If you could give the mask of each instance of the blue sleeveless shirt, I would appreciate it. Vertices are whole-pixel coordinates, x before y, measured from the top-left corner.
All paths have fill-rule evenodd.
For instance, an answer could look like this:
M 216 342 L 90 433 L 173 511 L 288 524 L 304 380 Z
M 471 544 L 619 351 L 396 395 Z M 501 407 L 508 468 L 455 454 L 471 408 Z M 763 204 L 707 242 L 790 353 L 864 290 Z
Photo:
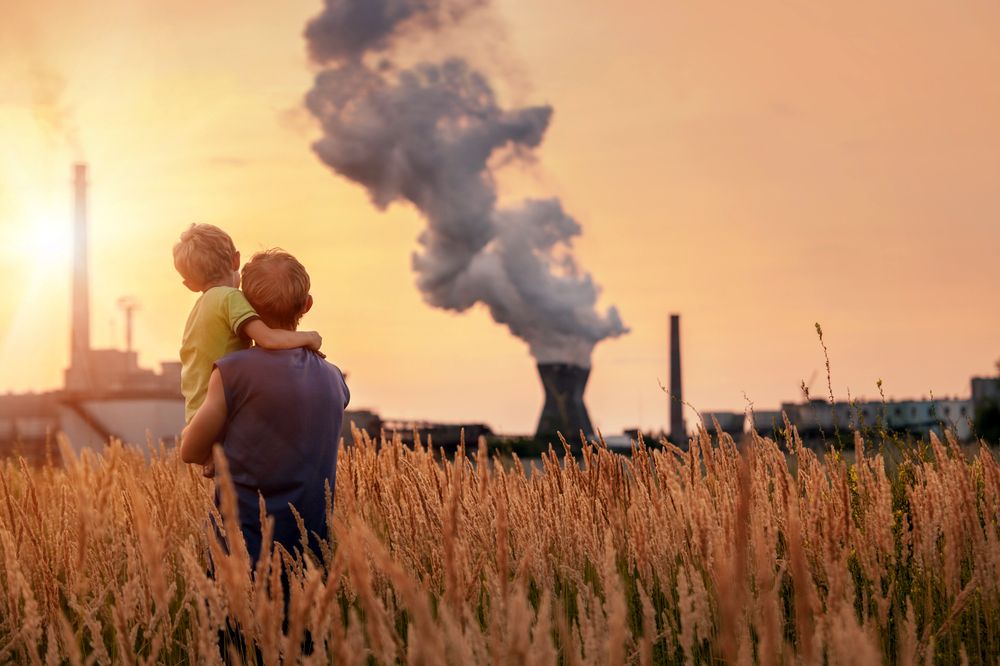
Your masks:
M 267 513 L 274 518 L 274 540 L 292 553 L 300 544 L 300 533 L 289 504 L 293 505 L 303 519 L 312 548 L 319 555 L 314 532 L 327 539 L 325 487 L 328 483 L 332 498 L 335 487 L 337 451 L 344 414 L 350 394 L 340 370 L 313 352 L 302 348 L 290 350 L 267 350 L 256 347 L 229 354 L 215 363 L 221 374 L 227 408 L 227 417 L 222 444 L 238 499 L 239 517 L 249 554 L 254 562 L 259 558 L 261 545 L 258 492 L 264 497 Z

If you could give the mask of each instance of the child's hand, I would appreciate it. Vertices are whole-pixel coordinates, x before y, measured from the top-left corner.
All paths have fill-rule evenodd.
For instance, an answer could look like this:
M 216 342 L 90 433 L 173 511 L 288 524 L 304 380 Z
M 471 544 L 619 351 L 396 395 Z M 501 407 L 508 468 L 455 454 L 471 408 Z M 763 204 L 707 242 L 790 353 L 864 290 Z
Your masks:
M 322 337 L 318 332 L 314 331 L 308 331 L 310 332 L 305 332 L 308 337 L 309 335 L 309 340 L 306 346 L 306 348 L 316 352 L 319 352 L 322 345 Z
M 214 478 L 216 473 L 215 464 L 213 460 L 203 466 L 202 474 L 204 478 Z

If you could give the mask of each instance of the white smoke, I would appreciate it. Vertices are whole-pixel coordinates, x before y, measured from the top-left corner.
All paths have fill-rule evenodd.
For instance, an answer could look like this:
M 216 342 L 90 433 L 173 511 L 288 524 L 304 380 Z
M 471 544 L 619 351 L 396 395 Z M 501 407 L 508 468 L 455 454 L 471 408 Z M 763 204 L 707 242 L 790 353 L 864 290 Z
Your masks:
M 325 0 L 325 10 L 308 24 L 305 33 L 312 59 L 323 66 L 306 98 L 306 106 L 320 122 L 324 135 L 312 145 L 319 158 L 336 172 L 364 186 L 379 209 L 401 199 L 415 204 L 427 221 L 412 262 L 424 300 L 434 306 L 461 312 L 480 302 L 515 335 L 526 341 L 538 362 L 588 366 L 595 343 L 627 332 L 614 306 L 601 315 L 595 308 L 599 290 L 589 274 L 579 270 L 570 252 L 572 238 L 580 234 L 580 225 L 564 212 L 558 199 L 528 200 L 515 207 L 498 208 L 490 157 L 503 150 L 525 157 L 540 144 L 553 112 L 550 106 L 539 106 L 508 110 L 500 108 L 488 79 L 459 57 L 400 69 L 392 60 L 393 51 L 406 37 L 454 25 L 485 0 Z

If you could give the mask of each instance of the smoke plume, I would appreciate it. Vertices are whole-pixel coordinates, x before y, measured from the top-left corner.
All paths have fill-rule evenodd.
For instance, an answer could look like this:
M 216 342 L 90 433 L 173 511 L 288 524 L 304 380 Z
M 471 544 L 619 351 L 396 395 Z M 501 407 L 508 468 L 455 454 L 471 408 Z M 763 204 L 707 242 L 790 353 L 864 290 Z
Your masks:
M 40 60 L 36 59 L 30 66 L 29 74 L 32 85 L 32 110 L 37 123 L 47 136 L 57 143 L 63 143 L 78 158 L 82 155 L 82 151 L 74 109 L 66 98 L 66 80 L 58 70 Z
M 424 301 L 436 307 L 463 312 L 480 301 L 488 307 L 494 319 L 527 343 L 538 362 L 588 366 L 595 343 L 627 332 L 614 306 L 602 314 L 595 309 L 599 290 L 589 274 L 580 270 L 571 254 L 571 240 L 581 232 L 580 225 L 564 211 L 558 199 L 530 199 L 510 207 L 499 208 L 490 157 L 512 155 L 527 158 L 540 145 L 552 114 L 551 106 L 502 109 L 488 79 L 459 57 L 402 68 L 393 60 L 394 51 L 410 38 L 453 27 L 487 0 L 325 0 L 325 9 L 305 27 L 310 56 L 322 68 L 306 98 L 306 106 L 321 124 L 323 135 L 312 146 L 319 158 L 337 173 L 365 187 L 375 205 L 381 209 L 398 200 L 414 204 L 426 220 L 412 263 Z

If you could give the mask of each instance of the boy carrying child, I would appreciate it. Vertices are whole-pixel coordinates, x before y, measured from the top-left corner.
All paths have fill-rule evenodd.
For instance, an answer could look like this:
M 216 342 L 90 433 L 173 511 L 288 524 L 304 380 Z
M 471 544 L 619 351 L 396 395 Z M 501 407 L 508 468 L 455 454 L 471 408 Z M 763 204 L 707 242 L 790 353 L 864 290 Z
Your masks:
M 181 236 L 173 251 L 174 266 L 183 278 L 183 284 L 193 292 L 203 292 L 193 307 L 185 325 L 180 352 L 181 369 L 181 388 L 185 401 L 185 422 L 189 424 L 205 399 L 214 363 L 229 353 L 249 348 L 251 341 L 265 349 L 282 350 L 302 347 L 318 351 L 322 344 L 322 337 L 315 331 L 298 331 L 269 328 L 259 317 L 240 290 L 240 255 L 229 235 L 212 224 L 193 224 Z M 211 465 L 206 467 L 206 474 L 211 475 Z

